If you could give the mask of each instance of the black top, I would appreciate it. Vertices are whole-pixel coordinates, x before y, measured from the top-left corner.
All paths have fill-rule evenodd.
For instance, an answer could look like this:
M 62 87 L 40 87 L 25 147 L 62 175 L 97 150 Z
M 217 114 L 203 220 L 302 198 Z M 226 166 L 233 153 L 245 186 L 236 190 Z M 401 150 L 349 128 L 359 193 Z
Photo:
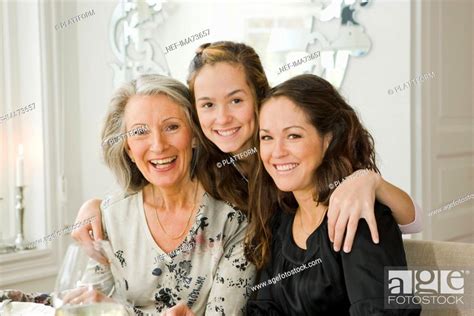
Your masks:
M 379 244 L 374 244 L 366 220 L 360 220 L 351 252 L 347 254 L 343 252 L 335 252 L 329 239 L 326 216 L 318 228 L 307 238 L 307 250 L 299 248 L 293 240 L 292 230 L 294 215 L 279 211 L 272 226 L 273 236 L 271 251 L 272 258 L 260 274 L 260 278 L 253 290 L 258 292 L 255 298 L 248 301 L 247 308 L 248 315 L 359 315 L 419 315 L 421 310 L 384 309 L 384 266 L 406 266 L 406 260 L 400 231 L 388 207 L 376 201 L 375 206 L 375 214 L 380 240 Z M 305 267 L 299 269 L 305 263 Z M 267 282 L 264 286 L 261 282 Z

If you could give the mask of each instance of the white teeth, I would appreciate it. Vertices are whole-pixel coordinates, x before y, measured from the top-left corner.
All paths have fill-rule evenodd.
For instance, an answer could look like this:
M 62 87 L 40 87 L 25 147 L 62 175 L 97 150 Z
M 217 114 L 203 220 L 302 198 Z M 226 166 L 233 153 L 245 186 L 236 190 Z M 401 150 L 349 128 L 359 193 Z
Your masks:
M 293 163 L 291 164 L 275 165 L 275 168 L 279 171 L 286 171 L 291 170 L 297 167 L 299 165 L 295 163 Z
M 164 159 L 160 159 L 152 160 L 150 162 L 155 165 L 161 165 L 170 163 L 174 161 L 177 157 L 178 156 L 174 156 L 169 158 Z
M 216 130 L 216 131 L 220 136 L 224 136 L 224 137 L 232 135 L 237 132 L 239 128 L 234 128 L 236 129 L 226 130 Z

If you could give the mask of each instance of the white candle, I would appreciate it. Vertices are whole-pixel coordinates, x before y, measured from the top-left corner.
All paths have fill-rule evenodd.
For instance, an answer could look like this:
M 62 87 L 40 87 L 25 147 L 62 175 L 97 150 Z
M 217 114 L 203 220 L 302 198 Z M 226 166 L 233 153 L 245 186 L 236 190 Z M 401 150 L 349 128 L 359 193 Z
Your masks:
M 21 143 L 18 147 L 18 156 L 16 162 L 16 185 L 19 186 L 24 186 L 24 149 L 22 144 Z

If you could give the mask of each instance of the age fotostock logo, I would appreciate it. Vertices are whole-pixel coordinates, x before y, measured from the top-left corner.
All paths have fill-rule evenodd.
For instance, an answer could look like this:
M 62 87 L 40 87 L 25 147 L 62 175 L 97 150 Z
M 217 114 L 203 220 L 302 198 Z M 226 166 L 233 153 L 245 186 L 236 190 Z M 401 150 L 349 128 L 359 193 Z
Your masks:
M 473 291 L 471 273 L 472 269 L 457 268 L 449 270 L 450 269 L 416 268 L 408 269 L 405 267 L 390 267 L 385 269 L 385 307 L 389 309 L 409 308 L 411 306 L 420 305 L 424 308 L 458 308 L 472 306 L 472 301 Z

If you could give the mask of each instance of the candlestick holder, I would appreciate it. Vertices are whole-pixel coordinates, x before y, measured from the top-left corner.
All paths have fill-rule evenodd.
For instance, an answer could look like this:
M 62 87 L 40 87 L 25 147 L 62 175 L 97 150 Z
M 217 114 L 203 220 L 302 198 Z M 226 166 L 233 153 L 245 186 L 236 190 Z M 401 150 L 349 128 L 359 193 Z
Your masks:
M 16 227 L 17 235 L 15 241 L 15 246 L 16 250 L 32 249 L 28 242 L 27 243 L 24 237 L 24 215 L 25 209 L 23 201 L 24 199 L 24 186 L 17 186 L 16 189 L 16 196 L 15 194 L 16 202 L 15 208 L 16 212 Z

